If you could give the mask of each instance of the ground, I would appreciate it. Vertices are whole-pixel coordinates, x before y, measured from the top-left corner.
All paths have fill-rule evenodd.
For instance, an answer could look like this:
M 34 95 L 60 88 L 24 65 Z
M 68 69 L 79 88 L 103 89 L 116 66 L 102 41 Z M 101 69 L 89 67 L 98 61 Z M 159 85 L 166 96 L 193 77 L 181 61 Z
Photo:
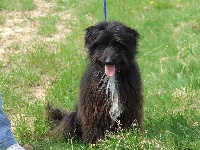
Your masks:
M 39 17 L 44 17 L 50 14 L 54 15 L 53 11 L 56 5 L 54 2 L 48 2 L 44 0 L 34 0 L 36 7 L 34 10 L 26 11 L 13 11 L 1 10 L 1 15 L 5 18 L 5 22 L 4 24 L 0 24 L 0 61 L 2 61 L 4 66 L 5 66 L 10 63 L 9 62 L 9 56 L 14 55 L 20 53 L 26 53 L 26 51 L 30 49 L 30 45 L 34 43 L 52 42 L 65 40 L 64 39 L 66 34 L 70 32 L 70 27 L 66 26 L 65 22 L 71 18 L 72 16 L 69 11 L 64 11 L 56 13 L 56 15 L 58 15 L 60 19 L 59 20 L 56 24 L 56 32 L 53 34 L 45 36 L 38 34 L 39 27 L 41 26 L 40 22 Z M 46 91 L 48 84 L 44 87 L 40 86 L 32 87 L 31 91 L 32 91 L 36 98 L 43 99 L 45 96 Z M 16 50 L 16 46 L 20 46 L 20 48 Z M 54 47 L 54 45 L 51 46 Z

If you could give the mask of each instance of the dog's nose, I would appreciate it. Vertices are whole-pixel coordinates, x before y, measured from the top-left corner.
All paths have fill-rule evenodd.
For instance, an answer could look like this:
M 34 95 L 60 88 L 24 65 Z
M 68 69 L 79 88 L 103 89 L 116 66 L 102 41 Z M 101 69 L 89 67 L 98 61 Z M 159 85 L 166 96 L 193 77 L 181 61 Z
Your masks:
M 106 57 L 105 61 L 105 65 L 113 65 L 114 63 L 113 58 L 112 60 L 110 56 L 109 56 L 107 57 Z

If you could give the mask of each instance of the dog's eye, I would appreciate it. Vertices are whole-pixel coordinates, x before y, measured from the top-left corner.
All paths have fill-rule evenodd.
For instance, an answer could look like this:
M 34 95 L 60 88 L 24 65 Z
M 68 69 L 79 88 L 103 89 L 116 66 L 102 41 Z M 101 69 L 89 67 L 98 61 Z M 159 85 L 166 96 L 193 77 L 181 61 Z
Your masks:
M 114 42 L 113 45 L 117 47 L 122 45 L 122 44 L 118 42 Z
M 122 44 L 118 42 L 113 42 L 113 44 L 112 44 L 114 48 L 121 49 L 125 49 L 125 46 Z
M 96 44 L 96 46 L 95 44 L 93 48 L 96 49 L 101 49 L 103 45 L 104 44 Z

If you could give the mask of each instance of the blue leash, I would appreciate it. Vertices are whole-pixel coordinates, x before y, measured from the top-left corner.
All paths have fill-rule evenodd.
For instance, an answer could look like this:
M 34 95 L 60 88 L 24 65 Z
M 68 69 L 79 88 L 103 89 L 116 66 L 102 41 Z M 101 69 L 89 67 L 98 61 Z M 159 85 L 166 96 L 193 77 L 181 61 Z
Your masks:
M 106 5 L 106 0 L 102 0 L 104 1 L 104 21 L 107 21 L 107 11 L 106 8 L 107 10 Z

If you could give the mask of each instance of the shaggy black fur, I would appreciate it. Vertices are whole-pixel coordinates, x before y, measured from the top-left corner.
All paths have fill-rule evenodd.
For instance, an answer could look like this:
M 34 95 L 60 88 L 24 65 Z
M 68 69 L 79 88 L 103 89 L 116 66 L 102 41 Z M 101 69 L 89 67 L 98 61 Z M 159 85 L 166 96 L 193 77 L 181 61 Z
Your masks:
M 135 60 L 137 42 L 139 35 L 135 30 L 116 21 L 109 22 L 102 22 L 94 26 L 92 26 L 86 29 L 85 44 L 88 49 L 89 58 L 90 62 L 81 80 L 79 96 L 74 112 L 66 113 L 47 105 L 49 117 L 56 124 L 56 128 L 53 129 L 52 134 L 53 135 L 63 134 L 66 138 L 70 138 L 74 137 L 88 143 L 95 143 L 99 140 L 104 138 L 107 131 L 114 131 L 118 128 L 127 129 L 132 127 L 133 123 L 137 123 L 140 129 L 142 127 L 143 107 L 142 85 L 138 66 Z M 108 89 L 108 81 L 114 76 L 115 78 L 115 84 L 118 101 L 113 103 L 112 98 L 111 89 Z M 110 113 L 110 111 L 114 103 L 117 104 L 118 108 Z M 113 113 L 116 119 L 111 117 Z M 117 116 L 117 112 L 119 112 Z

